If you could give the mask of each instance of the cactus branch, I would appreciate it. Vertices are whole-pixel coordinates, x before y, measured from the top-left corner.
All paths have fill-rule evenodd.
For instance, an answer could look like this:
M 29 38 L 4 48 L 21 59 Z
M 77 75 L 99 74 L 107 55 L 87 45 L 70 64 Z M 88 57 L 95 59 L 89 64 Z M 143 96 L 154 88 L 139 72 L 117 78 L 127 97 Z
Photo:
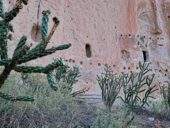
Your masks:
M 56 29 L 60 22 L 57 17 L 54 17 L 53 20 L 54 24 L 51 30 L 49 35 L 48 36 L 46 40 L 46 42 L 47 44 L 50 40 Z
M 3 18 L 4 17 L 4 13 L 3 8 L 2 0 L 0 0 L 0 17 Z
M 29 47 L 28 46 L 24 46 L 24 47 L 15 52 L 13 56 L 12 60 L 10 64 L 5 65 L 5 68 L 0 76 L 0 89 L 9 75 L 10 73 L 17 64 L 18 61 L 20 57 L 22 57 L 25 53 L 26 55 L 26 53 L 29 49 Z
M 4 68 L 1 74 L 0 75 L 0 89 L 10 74 L 12 70 L 23 73 L 45 73 L 47 76 L 48 81 L 51 86 L 52 90 L 57 90 L 57 86 L 54 81 L 52 77 L 52 71 L 60 66 L 66 65 L 64 60 L 60 58 L 55 60 L 50 64 L 44 67 L 40 66 L 17 66 L 20 64 L 36 59 L 40 57 L 46 56 L 55 52 L 58 50 L 62 50 L 67 49 L 72 45 L 70 44 L 64 44 L 57 47 L 53 47 L 50 49 L 46 49 L 48 43 L 57 27 L 59 23 L 59 20 L 55 17 L 54 19 L 53 17 L 54 25 L 49 35 L 47 37 L 48 31 L 48 25 L 49 19 L 48 15 L 51 13 L 50 10 L 43 11 L 42 26 L 41 30 L 42 36 L 42 40 L 40 43 L 30 50 L 30 46 L 27 46 L 26 43 L 27 38 L 26 36 L 22 36 L 14 51 L 12 58 L 8 58 L 8 46 L 7 48 L 8 39 L 12 39 L 12 34 L 9 33 L 9 31 L 14 32 L 13 30 L 13 26 L 9 23 L 11 21 L 16 17 L 19 12 L 23 7 L 22 3 L 23 4 L 26 5 L 28 4 L 28 0 L 17 0 L 16 4 L 11 11 L 7 12 L 4 13 L 2 0 L 0 0 L 0 16 L 3 20 L 0 20 L 0 56 L 1 54 L 0 66 L 4 66 Z M 33 97 L 31 96 L 22 96 L 14 97 L 8 94 L 1 92 L 0 93 L 0 97 L 10 101 L 34 101 Z
M 50 85 L 52 89 L 56 91 L 58 88 L 58 86 L 55 82 L 53 76 L 51 72 L 50 71 L 47 75 L 48 82 Z

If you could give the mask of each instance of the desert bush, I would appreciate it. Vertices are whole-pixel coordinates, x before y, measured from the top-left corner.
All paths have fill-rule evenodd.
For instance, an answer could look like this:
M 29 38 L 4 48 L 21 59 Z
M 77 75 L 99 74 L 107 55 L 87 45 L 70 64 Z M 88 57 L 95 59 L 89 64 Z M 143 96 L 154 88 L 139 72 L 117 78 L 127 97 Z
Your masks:
M 91 127 L 92 128 L 121 128 L 121 126 L 122 126 L 120 121 L 118 121 L 118 119 L 114 117 L 114 114 L 106 112 L 100 109 L 98 109 L 97 112 L 97 116 L 94 121 Z
M 8 92 L 9 93 L 15 96 L 16 95 L 21 95 L 26 94 L 34 97 L 35 101 L 33 102 L 13 102 L 7 101 L 3 99 L 0 99 L 1 104 L 0 109 L 0 118 L 4 120 L 0 120 L 0 126 L 3 127 L 43 127 L 41 126 L 48 127 L 61 127 L 66 128 L 70 126 L 76 127 L 74 126 L 79 125 L 80 125 L 75 119 L 76 116 L 79 116 L 78 110 L 80 109 L 78 105 L 77 103 L 76 105 L 76 97 L 73 97 L 69 94 L 65 93 L 65 94 L 61 93 L 60 88 L 61 87 L 67 83 L 65 83 L 60 82 L 59 85 L 58 90 L 57 92 L 48 87 L 48 82 L 45 75 L 32 74 L 32 76 L 28 76 L 27 80 L 29 81 L 26 86 L 23 86 L 22 82 L 22 79 L 19 79 L 17 75 L 12 74 L 5 83 L 4 86 L 6 87 L 2 87 L 2 91 Z M 39 87 L 35 89 L 35 86 Z
M 102 72 L 101 76 L 98 76 L 97 74 L 97 80 L 102 92 L 102 100 L 104 104 L 109 111 L 111 111 L 111 108 L 116 99 L 117 96 L 120 91 L 120 90 L 122 86 L 121 82 L 121 78 L 116 76 L 110 66 L 105 65 L 104 70 L 104 72 Z
M 148 69 L 149 63 L 143 63 L 139 62 L 140 72 L 138 73 L 133 73 L 131 70 L 130 74 L 128 74 L 122 73 L 121 78 L 123 85 L 123 89 L 124 97 L 120 96 L 121 100 L 124 102 L 124 106 L 126 109 L 126 113 L 125 117 L 127 117 L 127 115 L 130 115 L 130 119 L 125 125 L 125 127 L 130 124 L 130 122 L 134 119 L 135 115 L 134 115 L 133 111 L 140 112 L 140 111 L 144 106 L 145 105 L 149 105 L 148 100 L 148 98 L 154 98 L 151 94 L 159 89 L 156 89 L 156 85 L 152 85 L 153 80 L 154 78 L 154 74 L 150 75 L 147 75 L 147 74 L 150 70 Z M 139 94 L 140 94 L 143 93 L 144 97 L 140 97 Z
M 163 99 L 164 105 L 165 103 L 166 108 L 170 110 L 170 82 L 168 81 L 165 82 L 167 83 L 165 86 L 165 83 L 162 87 L 160 83 L 159 86 L 160 84 L 159 88 L 160 86 L 160 92 Z M 170 79 L 170 78 L 169 77 L 169 79 Z
M 57 128 L 74 128 L 72 127 L 81 128 L 87 128 L 91 127 L 96 128 L 101 128 L 105 126 L 114 127 L 119 128 L 121 124 L 119 122 L 116 117 L 113 116 L 104 111 L 100 110 L 97 111 L 95 106 L 90 105 L 84 101 L 79 101 L 77 97 L 72 97 L 69 93 L 62 93 L 62 91 L 67 91 L 69 90 L 61 88 L 68 83 L 60 82 L 58 84 L 58 92 L 52 90 L 54 89 L 49 88 L 48 84 L 48 80 L 47 80 L 45 75 L 35 74 L 28 74 L 25 86 L 24 86 L 20 75 L 11 74 L 5 82 L 3 88 L 2 86 L 2 90 L 13 95 L 21 95 L 25 94 L 33 96 L 36 100 L 33 102 L 13 102 L 5 100 L 1 98 L 0 100 L 1 104 L 0 109 L 0 127 L 19 127 L 23 128 L 30 127 L 34 127 Z M 35 90 L 35 86 L 39 86 L 36 88 Z

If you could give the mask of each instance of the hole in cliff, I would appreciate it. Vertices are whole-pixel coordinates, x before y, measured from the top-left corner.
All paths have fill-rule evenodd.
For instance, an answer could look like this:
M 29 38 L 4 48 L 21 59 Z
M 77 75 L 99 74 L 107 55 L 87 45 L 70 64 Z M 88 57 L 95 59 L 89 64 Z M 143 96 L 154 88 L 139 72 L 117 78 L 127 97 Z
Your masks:
M 141 42 L 137 42 L 137 45 L 141 44 L 139 43 Z
M 164 70 L 167 72 L 168 72 L 168 69 Z
M 86 52 L 87 59 L 88 57 L 89 59 L 92 55 L 91 48 L 90 44 L 86 44 L 85 48 Z
M 69 62 L 72 62 L 72 59 L 69 59 Z
M 167 74 L 164 75 L 167 76 Z
M 41 34 L 41 26 L 37 24 L 34 24 L 31 31 L 31 37 L 33 41 L 37 42 L 41 42 L 42 41 Z
M 130 58 L 130 52 L 126 50 L 121 50 L 122 58 L 122 59 L 126 60 Z
M 135 68 L 138 70 L 138 67 Z
M 127 67 L 123 67 L 124 71 L 126 68 Z
M 81 66 L 83 63 L 83 61 L 80 61 Z
M 113 67 L 116 67 L 116 65 L 113 65 Z
M 75 60 L 72 60 L 72 63 L 75 63 Z
M 130 70 L 130 67 L 127 68 Z
M 143 55 L 144 62 L 148 62 L 149 60 L 149 55 L 147 51 L 142 51 Z
M 139 37 L 139 35 L 136 36 Z
M 99 64 L 98 62 L 98 66 L 101 66 L 100 62 Z

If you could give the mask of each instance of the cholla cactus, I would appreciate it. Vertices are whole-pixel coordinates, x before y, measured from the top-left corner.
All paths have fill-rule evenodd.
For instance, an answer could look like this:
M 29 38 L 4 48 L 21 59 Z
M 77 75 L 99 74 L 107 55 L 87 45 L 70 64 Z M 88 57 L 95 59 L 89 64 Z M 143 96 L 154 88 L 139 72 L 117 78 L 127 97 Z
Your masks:
M 162 98 L 163 98 L 165 102 L 166 108 L 170 109 L 170 82 L 168 81 L 166 81 L 167 85 L 162 84 L 164 85 L 163 86 L 159 85 L 160 87 L 160 92 L 162 96 Z M 169 79 L 170 81 L 170 76 Z
M 4 14 L 2 0 L 0 0 L 0 16 L 3 20 L 0 20 L 0 39 L 1 55 L 0 66 L 4 66 L 5 67 L 3 71 L 0 75 L 0 89 L 8 77 L 9 76 L 11 71 L 14 70 L 17 72 L 24 73 L 43 73 L 47 75 L 47 77 L 48 81 L 51 86 L 52 89 L 57 90 L 57 85 L 54 81 L 53 77 L 52 76 L 52 71 L 59 66 L 65 65 L 64 60 L 61 58 L 56 60 L 52 63 L 44 67 L 38 66 L 17 66 L 20 64 L 45 56 L 55 53 L 58 50 L 62 50 L 67 49 L 72 45 L 70 44 L 65 44 L 57 47 L 53 47 L 50 49 L 46 49 L 46 47 L 50 40 L 56 28 L 59 24 L 59 22 L 58 18 L 54 17 L 53 19 L 54 23 L 53 27 L 51 30 L 49 35 L 47 35 L 48 33 L 48 21 L 49 21 L 48 17 L 50 13 L 49 9 L 48 11 L 43 11 L 42 26 L 41 32 L 42 36 L 42 41 L 36 46 L 30 50 L 30 46 L 27 46 L 26 43 L 27 37 L 25 36 L 21 37 L 20 41 L 19 42 L 14 51 L 13 56 L 12 58 L 9 58 L 7 52 L 8 54 L 8 50 L 7 43 L 9 38 L 11 38 L 11 34 L 9 34 L 9 30 L 13 32 L 13 27 L 9 22 L 15 18 L 19 12 L 23 7 L 22 4 L 23 4 L 27 5 L 28 1 L 29 0 L 17 0 L 17 2 L 15 6 L 10 12 L 5 12 Z M 14 97 L 8 94 L 0 92 L 0 97 L 11 101 L 34 101 L 33 97 L 29 96 L 22 96 Z
M 97 74 L 97 80 L 102 92 L 102 100 L 107 109 L 107 111 L 108 109 L 110 113 L 111 112 L 111 108 L 117 97 L 118 93 L 119 93 L 122 86 L 121 78 L 118 76 L 116 76 L 116 75 L 113 70 L 112 70 L 110 66 L 106 65 L 105 64 L 104 72 L 102 72 L 101 76 L 98 76 Z
M 71 68 L 68 66 L 59 66 L 56 70 L 56 72 L 55 77 L 57 82 L 61 82 L 60 81 L 67 83 L 69 85 L 66 85 L 68 90 L 70 91 L 68 92 L 71 92 L 73 87 L 73 83 L 74 84 L 79 81 L 78 80 L 77 78 L 81 76 L 79 70 L 80 69 L 76 66 L 73 66 L 73 68 Z M 61 86 L 64 88 L 66 87 Z

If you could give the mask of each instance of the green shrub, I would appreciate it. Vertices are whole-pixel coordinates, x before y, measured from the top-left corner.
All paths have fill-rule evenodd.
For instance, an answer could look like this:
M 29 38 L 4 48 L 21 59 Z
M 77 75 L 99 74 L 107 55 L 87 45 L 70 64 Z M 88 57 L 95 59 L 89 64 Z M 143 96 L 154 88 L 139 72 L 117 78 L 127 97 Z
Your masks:
M 68 86 L 66 88 L 70 90 L 70 92 L 71 92 L 73 85 L 74 84 L 79 80 L 76 78 L 80 77 L 80 75 L 79 68 L 76 66 L 75 66 L 72 68 L 71 68 L 67 66 L 59 66 L 56 70 L 56 72 L 55 77 L 57 82 L 62 82 L 67 83 Z M 63 88 L 65 88 L 64 86 Z
M 170 110 L 170 82 L 168 81 L 167 80 L 167 85 L 166 85 L 161 86 L 160 84 L 160 92 L 163 99 L 164 103 L 166 107 L 166 108 Z M 169 79 L 170 79 L 170 78 L 169 77 Z
M 149 105 L 148 102 L 148 98 L 155 98 L 151 96 L 152 93 L 158 90 L 159 89 L 155 89 L 156 87 L 156 85 L 152 86 L 152 83 L 154 78 L 154 74 L 150 75 L 147 75 L 147 74 L 150 70 L 148 69 L 149 63 L 143 63 L 139 62 L 140 72 L 138 73 L 133 73 L 131 70 L 130 74 L 128 74 L 122 73 L 121 79 L 123 84 L 123 89 L 124 97 L 120 97 L 121 99 L 124 103 L 124 107 L 125 107 L 127 111 L 126 118 L 127 116 L 127 115 L 131 115 L 130 118 L 130 119 L 125 126 L 130 124 L 130 122 L 134 119 L 135 115 L 134 115 L 133 111 L 140 112 L 140 111 L 144 106 L 145 105 Z M 143 93 L 144 95 L 144 97 L 140 97 L 139 94 L 140 94 Z
M 121 78 L 116 76 L 112 70 L 110 66 L 105 65 L 104 72 L 102 72 L 101 76 L 98 76 L 97 74 L 97 80 L 102 92 L 102 100 L 104 104 L 109 111 L 111 111 L 111 108 L 117 97 L 118 93 L 119 93 L 122 86 L 121 82 Z
M 53 127 L 59 127 L 57 128 L 63 127 L 74 126 L 74 127 L 79 123 L 75 121 L 75 117 L 79 115 L 78 110 L 80 109 L 77 103 L 76 102 L 76 97 L 72 97 L 69 93 L 61 93 L 60 88 L 61 87 L 67 83 L 59 83 L 58 92 L 54 91 L 48 86 L 48 82 L 45 75 L 32 74 L 32 76 L 30 73 L 27 80 L 30 81 L 24 86 L 23 87 L 22 80 L 18 78 L 18 75 L 11 74 L 5 83 L 4 86 L 6 87 L 2 87 L 2 91 L 4 91 L 10 93 L 15 96 L 16 95 L 21 95 L 25 94 L 33 96 L 36 100 L 33 102 L 13 102 L 7 101 L 3 99 L 0 99 L 1 104 L 0 109 L 0 118 L 4 120 L 0 120 L 0 126 L 5 127 L 40 127 L 44 126 Z M 35 89 L 36 85 L 38 87 Z
M 90 127 L 93 128 L 123 128 L 121 126 L 121 122 L 117 120 L 114 116 L 114 114 L 105 112 L 99 109 L 98 108 L 97 115 L 97 116 L 93 123 L 94 124 Z

